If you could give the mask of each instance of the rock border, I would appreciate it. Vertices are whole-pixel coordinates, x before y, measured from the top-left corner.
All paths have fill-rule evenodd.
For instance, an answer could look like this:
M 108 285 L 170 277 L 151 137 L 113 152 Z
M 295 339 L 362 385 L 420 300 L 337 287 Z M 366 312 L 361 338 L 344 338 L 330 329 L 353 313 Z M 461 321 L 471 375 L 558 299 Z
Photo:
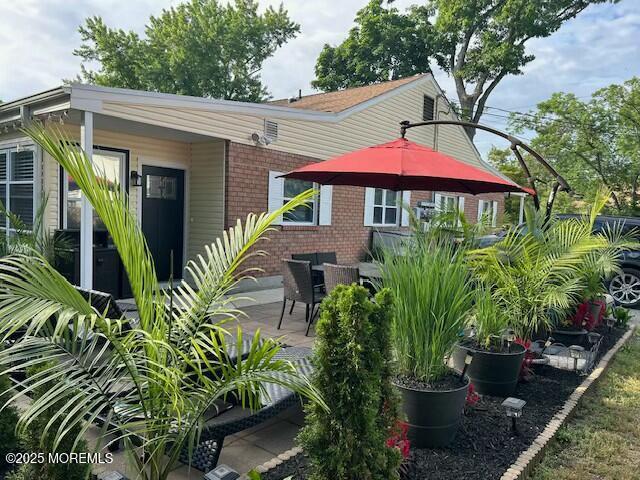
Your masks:
M 601 359 L 597 366 L 574 391 L 569 397 L 562 408 L 554 415 L 545 428 L 532 443 L 528 449 L 523 452 L 501 477 L 500 480 L 526 480 L 541 461 L 552 440 L 560 427 L 567 423 L 572 417 L 583 395 L 597 382 L 610 366 L 611 361 L 620 349 L 625 345 L 635 332 L 635 326 L 632 326 Z
M 510 466 L 500 478 L 500 480 L 526 480 L 533 470 L 541 461 L 550 443 L 560 427 L 564 425 L 573 415 L 583 395 L 597 382 L 610 366 L 611 361 L 617 353 L 628 341 L 633 336 L 636 327 L 632 326 L 600 360 L 597 366 L 571 394 L 561 409 L 554 415 L 545 428 L 525 451 L 521 453 L 514 463 Z M 294 447 L 253 469 L 259 473 L 265 473 L 303 451 L 300 447 Z M 249 479 L 246 475 L 240 478 L 244 480 Z

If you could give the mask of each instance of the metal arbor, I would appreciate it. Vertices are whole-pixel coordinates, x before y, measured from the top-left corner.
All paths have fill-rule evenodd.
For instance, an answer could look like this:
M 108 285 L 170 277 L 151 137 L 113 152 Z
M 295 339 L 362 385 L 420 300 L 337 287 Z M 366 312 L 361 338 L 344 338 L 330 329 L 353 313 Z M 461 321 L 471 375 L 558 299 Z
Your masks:
M 534 179 L 519 149 L 521 148 L 528 153 L 537 161 L 555 178 L 555 182 L 549 194 L 547 201 L 545 213 L 547 220 L 550 216 L 557 193 L 562 190 L 570 192 L 571 188 L 564 178 L 537 152 L 528 145 L 517 138 L 509 134 L 487 126 L 470 122 L 451 120 L 432 120 L 413 123 L 406 121 L 400 122 L 401 128 L 401 135 L 404 139 L 407 131 L 409 129 L 421 126 L 438 125 L 455 125 L 470 128 L 480 129 L 502 137 L 510 142 L 510 147 L 517 159 L 526 176 L 528 185 L 533 191 L 533 199 L 536 210 L 540 210 L 540 202 Z

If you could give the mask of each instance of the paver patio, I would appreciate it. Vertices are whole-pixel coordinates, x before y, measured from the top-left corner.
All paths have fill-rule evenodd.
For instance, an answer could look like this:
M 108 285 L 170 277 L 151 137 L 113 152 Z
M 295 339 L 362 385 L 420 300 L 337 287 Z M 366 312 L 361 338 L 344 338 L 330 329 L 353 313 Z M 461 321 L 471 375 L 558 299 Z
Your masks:
M 218 464 L 225 464 L 243 474 L 295 446 L 295 438 L 305 418 L 301 406 L 297 406 L 260 425 L 227 437 Z M 304 335 L 306 329 L 304 304 L 297 304 L 290 316 L 288 304 L 281 330 L 276 329 L 280 315 L 282 303 L 282 288 L 244 293 L 247 298 L 235 302 L 235 306 L 246 314 L 236 320 L 242 327 L 245 334 L 252 334 L 259 329 L 264 337 L 277 338 L 284 344 L 292 346 L 313 347 L 314 337 L 313 326 L 308 337 Z M 171 480 L 202 479 L 204 473 L 180 464 L 170 476 Z M 93 469 L 96 473 L 109 470 L 118 470 L 124 473 L 129 473 L 126 464 L 126 460 L 123 452 L 118 452 L 114 457 L 114 462 L 108 465 L 103 465 Z M 96 437 L 98 431 L 95 427 L 90 430 L 89 438 Z M 232 329 L 233 323 L 228 323 L 227 328 Z M 120 302 L 126 306 L 128 301 Z

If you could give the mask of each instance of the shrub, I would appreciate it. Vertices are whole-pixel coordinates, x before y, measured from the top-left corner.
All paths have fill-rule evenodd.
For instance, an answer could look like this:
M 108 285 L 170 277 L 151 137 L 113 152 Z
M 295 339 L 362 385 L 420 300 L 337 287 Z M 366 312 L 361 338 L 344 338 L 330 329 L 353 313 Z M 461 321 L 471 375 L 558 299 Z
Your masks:
M 401 457 L 399 449 L 387 446 L 388 438 L 393 435 L 399 416 L 399 398 L 391 382 L 394 375 L 392 363 L 390 337 L 392 301 L 390 292 L 386 289 L 379 292 L 372 301 L 363 287 L 353 285 L 337 287 L 323 302 L 321 315 L 316 329 L 317 335 L 314 353 L 314 370 L 312 381 L 331 407 L 330 413 L 314 403 L 306 406 L 307 422 L 298 439 L 310 460 L 311 480 L 341 479 L 346 480 L 397 480 Z
M 16 408 L 12 406 L 6 406 L 0 413 L 0 471 L 3 471 L 6 466 L 5 457 L 7 453 L 18 451 L 18 437 L 15 430 L 18 418 Z M 2 406 L 6 400 L 2 394 L 8 390 L 10 383 L 8 376 L 0 376 L 0 406 Z
M 21 443 L 24 450 L 28 452 L 41 452 L 45 454 L 54 453 L 54 446 L 55 434 L 62 422 L 62 417 L 58 417 L 47 429 L 48 422 L 64 407 L 64 403 L 54 403 L 47 406 L 46 411 L 29 424 L 22 433 Z M 24 464 L 7 480 L 18 480 L 34 478 L 41 480 L 85 480 L 90 465 L 75 463 L 64 463 L 52 464 L 45 462 L 44 463 Z M 80 426 L 75 426 L 62 440 L 55 451 L 61 453 L 86 452 L 88 447 L 84 440 L 77 442 L 76 448 L 72 447 L 80 432 Z M 46 382 L 34 390 L 33 401 L 36 402 L 50 390 L 53 382 Z M 50 365 L 45 364 L 27 369 L 27 375 L 32 378 L 49 369 Z

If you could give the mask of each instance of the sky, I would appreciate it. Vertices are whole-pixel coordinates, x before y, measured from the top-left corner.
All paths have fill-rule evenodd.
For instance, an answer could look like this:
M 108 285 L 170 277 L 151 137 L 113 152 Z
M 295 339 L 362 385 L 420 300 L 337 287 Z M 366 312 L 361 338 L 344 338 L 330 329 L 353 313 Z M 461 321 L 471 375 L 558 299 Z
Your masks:
M 527 49 L 537 58 L 525 67 L 523 75 L 508 77 L 495 89 L 488 102 L 488 106 L 508 110 L 527 111 L 556 91 L 570 92 L 586 99 L 595 90 L 613 83 L 618 83 L 640 74 L 640 0 L 623 0 L 617 4 L 593 5 L 550 37 L 529 41 Z M 179 0 L 0 0 L 0 99 L 7 101 L 60 85 L 63 79 L 75 78 L 80 69 L 80 61 L 72 52 L 81 44 L 77 28 L 89 16 L 101 16 L 109 26 L 142 32 L 150 14 L 160 14 L 162 8 L 177 4 Z M 357 12 L 368 0 L 282 0 L 291 17 L 301 25 L 301 33 L 278 51 L 265 63 L 261 76 L 274 98 L 293 96 L 301 89 L 303 94 L 314 93 L 310 85 L 314 77 L 315 60 L 325 43 L 336 44 L 345 38 Z M 480 122 L 502 129 L 506 127 L 506 113 L 491 108 Z M 504 148 L 504 141 L 480 132 L 476 137 L 476 145 L 484 156 L 494 144 Z M 435 70 L 434 75 L 450 98 L 456 100 L 452 81 L 445 73 Z M 401 10 L 420 0 L 396 0 L 395 5 Z M 260 0 L 261 5 L 279 4 L 279 0 Z

